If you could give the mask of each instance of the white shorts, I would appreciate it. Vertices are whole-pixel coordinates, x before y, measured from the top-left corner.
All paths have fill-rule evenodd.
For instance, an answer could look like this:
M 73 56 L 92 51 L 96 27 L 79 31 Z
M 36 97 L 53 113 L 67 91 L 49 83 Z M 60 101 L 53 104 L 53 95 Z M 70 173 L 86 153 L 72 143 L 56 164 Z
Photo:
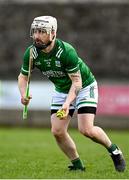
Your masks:
M 95 82 L 94 82 L 88 86 L 80 90 L 80 91 L 75 100 L 71 103 L 70 108 L 71 109 L 78 109 L 82 107 L 93 107 L 97 108 L 98 98 L 98 88 L 96 80 Z M 61 108 L 66 99 L 68 94 L 63 93 L 55 91 L 53 94 L 52 98 L 51 109 L 52 110 L 57 110 Z

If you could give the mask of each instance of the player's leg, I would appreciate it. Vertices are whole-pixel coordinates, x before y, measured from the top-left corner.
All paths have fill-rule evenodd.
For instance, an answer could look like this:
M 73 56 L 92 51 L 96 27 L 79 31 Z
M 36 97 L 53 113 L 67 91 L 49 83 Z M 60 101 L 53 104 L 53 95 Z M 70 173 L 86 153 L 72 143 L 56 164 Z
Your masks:
M 111 142 L 109 138 L 106 133 L 102 130 L 103 129 L 97 126 L 94 126 L 94 119 L 95 115 L 93 114 L 87 113 L 83 113 L 85 114 L 78 114 L 78 127 L 80 132 L 84 135 L 90 138 L 94 141 L 101 144 L 106 147 L 106 148 L 111 146 L 112 143 Z M 82 108 L 84 111 L 84 108 L 88 109 L 88 107 L 84 107 Z M 80 110 L 81 112 L 81 107 Z
M 76 146 L 74 142 L 68 133 L 68 131 L 67 131 L 70 120 L 74 112 L 74 109 L 71 105 L 71 109 L 70 107 L 68 118 L 64 120 L 58 120 L 60 119 L 56 117 L 56 113 L 58 109 L 60 109 L 65 100 L 66 97 L 67 96 L 61 93 L 56 93 L 58 92 L 54 93 L 51 108 L 51 130 L 55 138 L 57 143 L 60 148 L 66 155 L 71 161 L 72 162 L 72 166 L 69 166 L 70 170 L 78 170 L 76 169 L 84 170 L 84 167 L 82 162 L 79 157 Z
M 98 84 L 94 83 L 92 85 L 88 87 L 83 89 L 80 93 L 78 97 L 78 126 L 79 130 L 83 135 L 88 137 L 94 141 L 98 143 L 104 145 L 102 146 L 106 147 L 109 152 L 110 153 L 114 163 L 115 167 L 117 171 L 124 171 L 125 167 L 125 162 L 122 153 L 118 147 L 114 144 L 113 145 L 111 141 L 109 138 L 102 128 L 99 127 L 94 125 L 94 120 L 96 112 L 97 104 L 97 95 L 98 97 L 97 89 L 97 85 Z M 84 99 L 86 100 L 82 102 L 82 99 Z
M 72 165 L 68 166 L 70 170 L 79 170 L 77 169 L 83 170 L 85 169 L 83 164 L 79 157 L 79 154 L 78 154 L 76 146 L 74 142 L 68 133 L 67 130 L 69 123 L 69 122 L 71 118 L 69 115 L 68 118 L 64 120 L 59 120 L 59 118 L 57 118 L 55 113 L 54 112 L 51 116 L 51 123 L 52 127 L 51 130 L 55 138 L 57 143 L 60 148 L 66 155 L 71 161 L 72 163 Z M 71 110 L 70 112 L 72 112 Z
M 97 126 L 94 126 L 94 114 L 90 114 L 86 113 L 87 114 L 78 114 L 78 126 L 80 131 L 83 135 L 88 137 L 94 141 L 101 144 L 105 147 L 106 147 L 110 154 L 115 166 L 115 169 L 118 171 L 124 171 L 125 169 L 125 161 L 123 155 L 121 151 L 117 146 L 116 144 L 113 144 L 107 135 L 103 130 L 103 129 Z
M 58 120 L 60 119 L 56 117 L 56 113 L 53 113 L 51 116 L 51 121 L 52 129 L 51 127 L 52 134 L 53 134 L 55 138 L 57 143 L 62 150 L 68 157 L 71 160 L 78 158 L 79 156 L 77 152 L 75 144 L 70 136 L 67 131 L 68 125 L 70 120 L 70 116 L 68 116 L 68 118 L 64 120 Z

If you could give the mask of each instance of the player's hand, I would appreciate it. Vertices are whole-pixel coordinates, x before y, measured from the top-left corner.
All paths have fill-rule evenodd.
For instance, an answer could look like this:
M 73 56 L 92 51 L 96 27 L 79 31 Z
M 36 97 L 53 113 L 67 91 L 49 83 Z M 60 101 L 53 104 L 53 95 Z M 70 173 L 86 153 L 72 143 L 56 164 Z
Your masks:
M 65 102 L 62 107 L 62 108 L 57 111 L 56 115 L 59 119 L 60 120 L 66 120 L 69 113 L 69 104 L 66 102 Z
M 21 96 L 21 103 L 24 105 L 28 105 L 30 101 L 31 98 L 32 100 L 32 96 L 31 95 L 27 97 L 27 98 L 23 96 L 22 98 Z
M 70 107 L 69 103 L 65 102 L 62 107 L 61 110 L 62 108 L 65 112 L 65 117 L 67 117 L 69 113 L 69 105 Z

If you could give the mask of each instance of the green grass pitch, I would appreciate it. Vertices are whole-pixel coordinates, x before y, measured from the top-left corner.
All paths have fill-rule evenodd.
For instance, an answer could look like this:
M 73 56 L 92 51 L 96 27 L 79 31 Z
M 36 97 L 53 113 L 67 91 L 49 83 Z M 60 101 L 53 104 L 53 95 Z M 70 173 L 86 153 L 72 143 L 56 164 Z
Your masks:
M 110 157 L 109 156 L 106 149 L 99 145 L 93 142 L 89 139 L 82 136 L 77 130 L 73 129 L 69 129 L 69 132 L 75 141 L 81 158 L 86 166 L 86 172 L 72 172 L 68 171 L 67 166 L 70 162 L 65 156 L 59 149 L 55 142 L 54 138 L 51 133 L 49 129 L 43 129 L 21 128 L 1 128 L 0 131 L 0 179 L 39 179 L 37 178 L 44 179 L 76 179 L 125 179 L 129 178 L 129 170 L 128 166 L 129 162 L 129 146 L 128 142 L 129 132 L 125 131 L 107 131 L 107 133 L 112 140 L 119 145 L 124 153 L 127 164 L 127 170 L 123 173 L 119 173 L 114 170 L 114 167 Z

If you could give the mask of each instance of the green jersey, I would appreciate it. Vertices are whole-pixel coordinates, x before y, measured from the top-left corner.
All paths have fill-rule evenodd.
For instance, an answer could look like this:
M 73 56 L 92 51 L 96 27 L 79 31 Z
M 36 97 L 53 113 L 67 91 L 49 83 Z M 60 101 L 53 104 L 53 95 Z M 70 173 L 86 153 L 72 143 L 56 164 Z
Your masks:
M 33 65 L 34 69 L 35 67 L 39 69 L 42 73 L 44 75 L 45 75 L 54 83 L 56 91 L 65 93 L 69 93 L 68 92 L 71 86 L 72 82 L 68 75 L 68 74 L 77 72 L 79 69 L 81 74 L 82 80 L 82 84 L 83 88 L 89 85 L 93 82 L 95 81 L 95 79 L 89 68 L 77 54 L 76 50 L 70 45 L 70 44 L 58 39 L 56 39 L 54 47 L 49 53 L 45 53 L 42 51 L 37 50 L 38 55 L 35 60 L 34 58 Z M 27 48 L 24 55 L 23 64 L 21 69 L 21 73 L 24 75 L 28 75 L 29 63 L 29 56 L 30 48 L 33 46 L 31 46 Z

